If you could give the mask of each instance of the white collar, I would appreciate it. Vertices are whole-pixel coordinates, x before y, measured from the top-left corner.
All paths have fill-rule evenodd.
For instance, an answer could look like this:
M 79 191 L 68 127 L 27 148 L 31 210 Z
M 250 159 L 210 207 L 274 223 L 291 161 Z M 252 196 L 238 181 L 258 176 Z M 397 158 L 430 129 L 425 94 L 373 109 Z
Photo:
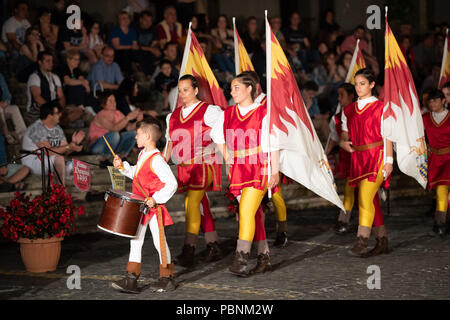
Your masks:
M 241 107 L 239 104 L 237 105 L 240 112 L 244 117 L 248 112 L 249 112 L 254 109 L 255 109 L 261 105 L 255 101 L 254 103 L 246 107 Z
M 359 111 L 360 110 L 362 109 L 369 103 L 370 103 L 374 102 L 378 100 L 376 97 L 372 96 L 364 99 L 360 99 L 358 98 L 357 102 Z

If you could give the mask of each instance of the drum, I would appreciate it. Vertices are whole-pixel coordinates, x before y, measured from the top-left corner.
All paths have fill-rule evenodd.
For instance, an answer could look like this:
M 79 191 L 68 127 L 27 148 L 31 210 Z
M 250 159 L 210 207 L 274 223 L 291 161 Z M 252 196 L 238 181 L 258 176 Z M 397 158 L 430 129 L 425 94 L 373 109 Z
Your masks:
M 120 190 L 110 189 L 105 194 L 105 201 L 102 213 L 97 227 L 102 230 L 120 236 L 131 238 L 135 237 L 142 215 L 143 214 L 147 213 L 148 207 L 145 206 L 143 197 L 132 193 Z

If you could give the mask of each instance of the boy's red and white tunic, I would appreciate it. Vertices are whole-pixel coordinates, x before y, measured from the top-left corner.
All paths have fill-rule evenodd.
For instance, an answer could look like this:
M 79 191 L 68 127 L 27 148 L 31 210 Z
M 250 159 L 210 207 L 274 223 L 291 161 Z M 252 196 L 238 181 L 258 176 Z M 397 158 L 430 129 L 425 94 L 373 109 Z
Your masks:
M 432 189 L 439 185 L 446 185 L 450 186 L 450 111 L 445 110 L 440 113 L 431 112 L 423 115 L 423 121 L 428 142 L 430 149 L 428 161 L 428 187 Z
M 351 154 L 351 160 L 349 180 L 349 186 L 356 187 L 361 180 L 367 179 L 371 182 L 375 182 L 380 168 L 383 162 L 384 152 L 384 145 L 382 131 L 382 126 L 383 102 L 374 97 L 370 97 L 362 100 L 359 100 L 346 107 L 342 115 L 342 131 L 347 131 L 353 146 L 358 147 L 368 147 L 367 149 L 361 151 L 355 150 Z M 386 179 L 383 187 L 387 187 L 390 179 Z M 369 145 L 374 145 L 374 147 L 369 147 Z
M 132 189 L 132 193 L 146 198 L 140 189 L 137 184 L 138 183 L 149 197 L 152 197 L 162 210 L 163 222 L 163 226 L 174 224 L 164 204 L 173 196 L 177 189 L 177 182 L 169 166 L 157 149 L 145 152 L 143 149 L 139 155 L 137 164 L 135 166 L 131 166 L 127 161 L 123 162 L 124 170 L 120 170 L 121 173 L 133 180 Z M 155 208 L 151 208 L 149 212 L 142 217 L 141 224 L 145 225 L 158 210 Z
M 168 115 L 166 121 L 167 125 L 166 140 L 172 142 L 172 157 L 177 163 L 177 171 L 178 191 L 183 192 L 187 190 L 204 190 L 221 191 L 221 166 L 214 153 L 215 148 L 210 137 L 210 132 L 222 111 L 220 107 L 208 104 L 201 101 L 190 106 L 175 109 L 174 112 Z M 211 170 L 213 176 L 211 185 L 207 188 L 208 168 Z

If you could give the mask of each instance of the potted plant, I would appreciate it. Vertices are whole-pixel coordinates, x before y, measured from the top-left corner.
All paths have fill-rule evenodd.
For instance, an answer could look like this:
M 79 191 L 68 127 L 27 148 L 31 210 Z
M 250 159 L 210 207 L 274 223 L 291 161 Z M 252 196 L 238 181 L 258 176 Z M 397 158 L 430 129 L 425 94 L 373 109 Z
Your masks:
M 81 206 L 77 207 L 73 205 L 73 200 L 71 195 L 67 193 L 65 187 L 61 185 L 52 185 L 51 191 L 31 198 L 31 196 L 24 193 L 16 192 L 14 199 L 10 200 L 10 205 L 5 209 L 0 208 L 0 222 L 4 222 L 0 230 L 3 237 L 20 243 L 21 257 L 28 272 L 44 272 L 56 270 L 60 255 L 61 243 L 65 236 L 71 235 L 74 230 L 74 224 L 76 215 L 82 215 L 85 209 Z

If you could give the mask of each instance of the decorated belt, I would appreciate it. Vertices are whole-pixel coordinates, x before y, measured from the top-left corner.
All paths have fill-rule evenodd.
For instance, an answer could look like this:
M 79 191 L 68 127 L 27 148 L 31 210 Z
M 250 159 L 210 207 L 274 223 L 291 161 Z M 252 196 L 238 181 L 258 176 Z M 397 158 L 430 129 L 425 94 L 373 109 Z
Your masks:
M 380 141 L 368 144 L 358 146 L 354 145 L 352 145 L 352 148 L 357 151 L 364 151 L 368 150 L 381 146 L 383 146 L 383 140 L 380 140 Z
M 234 151 L 234 157 L 237 158 L 244 158 L 251 155 L 259 154 L 261 151 L 261 147 L 259 146 L 254 148 L 249 149 L 237 150 Z
M 430 147 L 431 154 L 432 153 L 438 155 L 442 155 L 449 154 L 450 152 L 450 147 L 441 148 L 439 149 Z

